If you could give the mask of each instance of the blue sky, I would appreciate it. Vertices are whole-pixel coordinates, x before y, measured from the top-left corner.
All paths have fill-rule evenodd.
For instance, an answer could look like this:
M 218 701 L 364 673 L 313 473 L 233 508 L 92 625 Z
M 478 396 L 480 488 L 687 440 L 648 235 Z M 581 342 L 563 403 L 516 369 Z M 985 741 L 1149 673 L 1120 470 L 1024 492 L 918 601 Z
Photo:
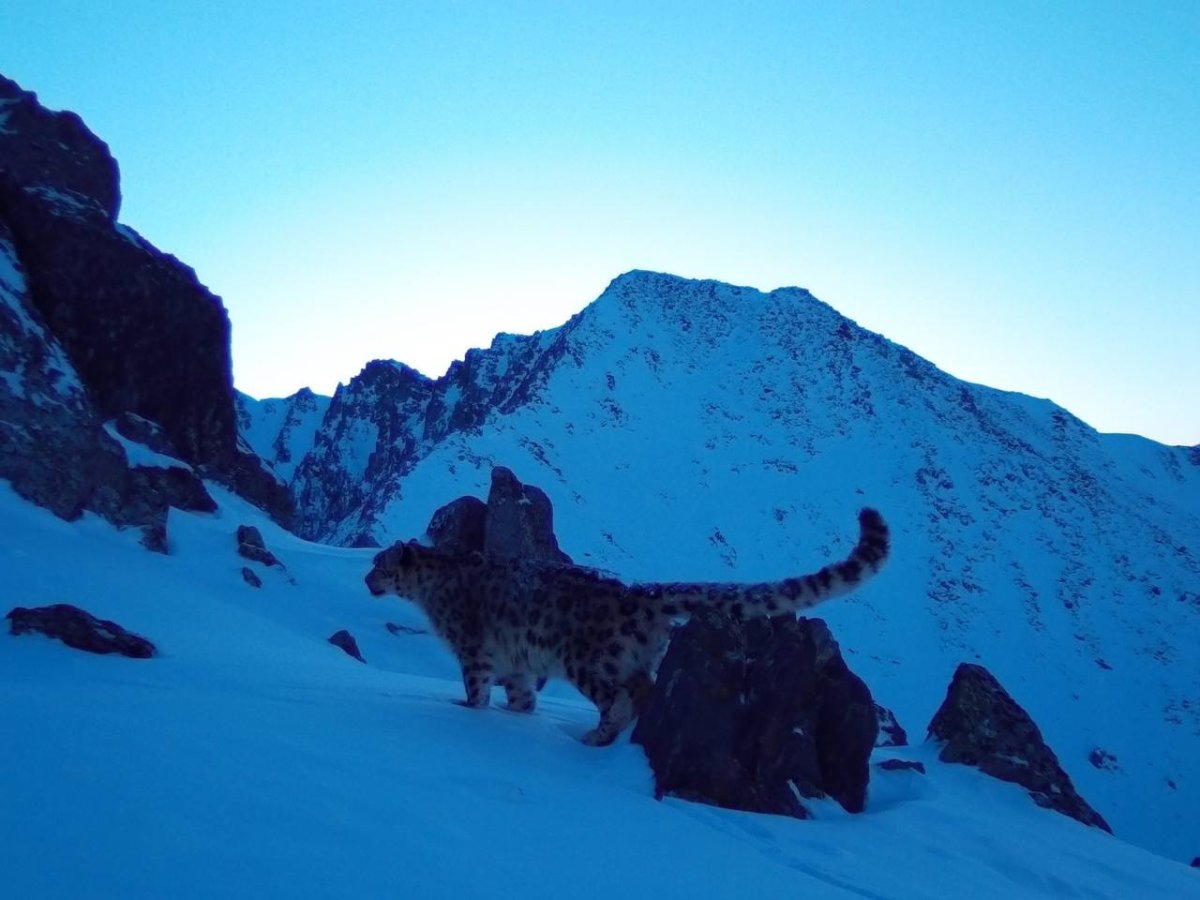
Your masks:
M 55 108 L 74 109 L 109 143 L 123 168 L 123 220 L 191 265 L 231 310 L 236 384 L 256 397 L 287 394 L 306 384 L 327 393 L 375 357 L 400 359 L 432 375 L 499 331 L 524 332 L 558 325 L 597 296 L 620 272 L 641 267 L 770 288 L 796 284 L 959 377 L 1053 399 L 1103 431 L 1131 431 L 1172 443 L 1200 443 L 1200 3 L 602 3 L 102 3 L 11 0 L 0 15 L 0 70 Z

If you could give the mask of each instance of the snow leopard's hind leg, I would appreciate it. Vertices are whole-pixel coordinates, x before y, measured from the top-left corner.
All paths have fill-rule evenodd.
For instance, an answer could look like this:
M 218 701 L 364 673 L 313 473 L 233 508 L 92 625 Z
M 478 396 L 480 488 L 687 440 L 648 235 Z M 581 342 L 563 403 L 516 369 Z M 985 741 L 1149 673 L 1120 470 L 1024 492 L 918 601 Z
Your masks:
M 623 685 L 606 680 L 592 679 L 585 685 L 578 685 L 583 693 L 596 705 L 600 713 L 600 721 L 597 727 L 583 735 L 583 743 L 592 746 L 606 746 L 614 742 L 621 732 L 635 716 L 634 701 L 628 689 Z
M 506 691 L 507 701 L 506 708 L 514 712 L 531 713 L 536 709 L 537 701 L 536 680 L 529 672 L 513 673 L 499 681 Z

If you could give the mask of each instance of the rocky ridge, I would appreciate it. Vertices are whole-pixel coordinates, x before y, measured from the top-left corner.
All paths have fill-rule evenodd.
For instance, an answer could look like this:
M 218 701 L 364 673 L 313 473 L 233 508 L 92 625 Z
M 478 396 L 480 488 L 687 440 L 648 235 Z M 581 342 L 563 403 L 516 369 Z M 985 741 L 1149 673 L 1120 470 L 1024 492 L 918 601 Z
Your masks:
M 272 512 L 281 522 L 290 520 L 290 499 L 285 488 L 241 442 L 234 413 L 228 319 L 220 300 L 199 283 L 193 271 L 118 222 L 120 195 L 118 167 L 108 147 L 72 113 L 47 111 L 32 94 L 0 75 L 0 405 L 6 425 L 0 432 L 0 473 L 23 495 L 70 519 L 89 509 L 116 523 L 160 528 L 174 497 L 134 471 L 155 466 L 133 465 L 103 424 L 129 414 L 152 423 L 169 455 L 182 462 L 173 480 L 193 480 L 183 493 L 197 495 L 200 477 L 215 478 Z

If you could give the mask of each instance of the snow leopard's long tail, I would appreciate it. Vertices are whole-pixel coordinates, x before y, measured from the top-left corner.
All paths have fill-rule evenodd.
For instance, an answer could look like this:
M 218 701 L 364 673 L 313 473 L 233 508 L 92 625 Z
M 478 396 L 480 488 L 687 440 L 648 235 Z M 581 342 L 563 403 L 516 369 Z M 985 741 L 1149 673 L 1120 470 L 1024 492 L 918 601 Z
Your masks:
M 815 573 L 785 579 L 781 581 L 746 584 L 736 583 L 680 583 L 635 585 L 634 590 L 658 605 L 663 615 L 669 618 L 691 614 L 702 608 L 718 609 L 737 619 L 753 618 L 803 610 L 851 592 L 876 575 L 887 560 L 890 549 L 890 532 L 882 516 L 875 509 L 863 508 L 859 515 L 860 533 L 858 542 L 845 560 L 827 565 Z

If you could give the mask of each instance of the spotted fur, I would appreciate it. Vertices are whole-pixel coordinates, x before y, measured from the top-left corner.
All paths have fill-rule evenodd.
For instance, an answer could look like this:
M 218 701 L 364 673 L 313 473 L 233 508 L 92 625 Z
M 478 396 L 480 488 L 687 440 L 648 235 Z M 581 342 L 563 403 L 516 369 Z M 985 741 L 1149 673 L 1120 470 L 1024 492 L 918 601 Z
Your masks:
M 395 594 L 416 601 L 461 663 L 468 707 L 487 707 L 493 683 L 505 687 L 509 709 L 533 712 L 539 685 L 548 677 L 566 677 L 600 709 L 600 724 L 583 738 L 586 744 L 609 745 L 630 721 L 653 684 L 652 673 L 668 641 L 672 623 L 705 607 L 720 610 L 736 620 L 802 610 L 849 592 L 881 570 L 889 551 L 889 529 L 874 509 L 861 510 L 859 541 L 847 558 L 808 575 L 755 584 L 723 583 L 657 583 L 628 585 L 579 567 L 490 561 L 480 554 L 452 555 L 413 542 L 398 543 L 378 554 L 365 582 L 373 595 Z

